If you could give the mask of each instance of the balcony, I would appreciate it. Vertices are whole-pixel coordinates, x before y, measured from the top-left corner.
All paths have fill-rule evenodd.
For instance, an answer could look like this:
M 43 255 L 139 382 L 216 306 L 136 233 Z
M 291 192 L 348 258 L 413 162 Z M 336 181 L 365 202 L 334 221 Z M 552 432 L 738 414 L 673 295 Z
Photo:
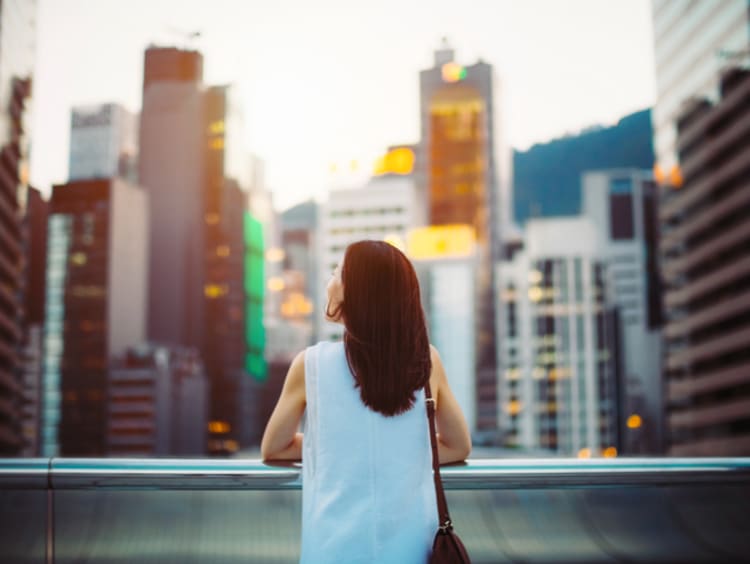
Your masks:
M 52 459 L 0 459 L 0 561 L 11 563 L 133 563 L 199 563 L 297 562 L 299 553 L 301 487 L 299 465 L 269 466 L 256 460 L 116 459 Z M 713 562 L 746 560 L 750 552 L 750 459 L 624 459 L 473 460 L 461 465 L 446 466 L 442 470 L 454 523 L 475 562 Z

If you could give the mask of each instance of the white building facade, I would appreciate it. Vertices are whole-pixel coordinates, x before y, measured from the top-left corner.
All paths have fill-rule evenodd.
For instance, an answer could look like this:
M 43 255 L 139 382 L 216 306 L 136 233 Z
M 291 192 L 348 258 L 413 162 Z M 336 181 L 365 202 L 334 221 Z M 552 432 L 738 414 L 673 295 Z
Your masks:
M 661 453 L 663 436 L 663 384 L 661 360 L 661 300 L 659 279 L 656 204 L 657 196 L 652 171 L 632 169 L 598 171 L 586 173 L 582 176 L 583 198 L 583 214 L 595 224 L 601 251 L 601 259 L 607 270 L 607 281 L 613 302 L 618 308 L 621 335 L 625 417 L 638 416 L 623 430 L 623 448 L 629 453 L 652 454 Z
M 618 409 L 617 337 L 606 284 L 606 273 L 594 223 L 587 218 L 533 219 L 525 227 L 522 249 L 498 265 L 499 295 L 498 311 L 500 332 L 499 421 L 507 446 L 529 449 L 543 449 L 549 452 L 583 457 L 602 454 L 609 456 L 616 453 Z
M 327 303 L 326 288 L 331 274 L 343 257 L 347 246 L 352 243 L 363 239 L 387 240 L 403 246 L 410 228 L 415 227 L 417 215 L 416 188 L 411 176 L 387 175 L 374 178 L 360 188 L 331 190 L 328 201 L 319 207 L 319 266 L 318 303 L 322 304 L 316 311 L 316 318 L 318 338 L 322 340 L 338 340 L 342 337 L 343 327 L 325 320 L 325 308 Z

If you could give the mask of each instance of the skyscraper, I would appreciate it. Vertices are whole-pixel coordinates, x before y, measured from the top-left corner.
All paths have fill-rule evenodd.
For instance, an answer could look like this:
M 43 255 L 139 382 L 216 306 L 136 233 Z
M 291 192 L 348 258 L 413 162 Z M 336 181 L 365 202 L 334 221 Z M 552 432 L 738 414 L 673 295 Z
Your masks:
M 44 417 L 42 433 L 43 456 L 101 456 L 106 453 L 107 409 L 107 377 L 110 357 L 123 353 L 126 348 L 145 340 L 146 284 L 146 259 L 148 228 L 147 196 L 142 189 L 117 178 L 73 182 L 54 187 L 50 203 L 44 343 Z
M 499 86 L 494 80 L 492 66 L 481 61 L 469 66 L 462 66 L 455 61 L 454 51 L 445 42 L 435 53 L 434 67 L 420 72 L 421 139 L 422 163 L 420 199 L 429 211 L 427 220 L 430 225 L 467 224 L 475 229 L 478 245 L 479 265 L 476 283 L 478 313 L 476 330 L 477 426 L 479 430 L 493 431 L 498 425 L 496 398 L 497 373 L 495 316 L 493 296 L 494 278 L 493 261 L 499 257 L 499 244 L 503 233 L 510 225 L 510 153 L 504 142 L 501 126 Z
M 750 41 L 750 9 L 747 0 L 702 0 L 698 2 L 685 2 L 674 0 L 652 0 L 652 8 L 655 54 L 657 98 L 652 114 L 654 133 L 654 147 L 656 155 L 655 175 L 658 183 L 664 186 L 679 187 L 682 182 L 677 153 L 677 119 L 683 105 L 690 97 L 706 97 L 715 101 L 719 99 L 719 73 L 723 66 L 737 64 L 747 60 Z M 670 190 L 664 190 L 662 197 L 671 197 Z
M 203 308 L 205 270 L 203 262 L 204 242 L 204 224 L 214 219 L 204 214 L 204 173 L 203 162 L 207 141 L 203 116 L 202 55 L 194 51 L 152 47 L 145 51 L 143 99 L 139 131 L 139 182 L 149 194 L 149 267 L 148 336 L 150 341 L 161 344 L 202 348 L 205 323 Z
M 137 117 L 120 105 L 112 103 L 77 107 L 72 110 L 71 119 L 71 129 L 68 178 L 72 181 L 99 178 L 121 177 L 135 183 L 137 179 Z
M 22 315 L 21 286 L 23 262 L 21 220 L 28 181 L 28 114 L 31 99 L 33 66 L 35 50 L 35 22 L 36 2 L 32 0 L 9 0 L 0 4 L 0 37 L 2 44 L 0 51 L 0 352 L 0 455 L 18 454 L 21 447 L 21 391 L 19 357 L 22 340 L 21 319 Z
M 248 365 L 247 325 L 253 322 L 247 315 L 245 222 L 252 168 L 242 150 L 243 122 L 235 90 L 228 86 L 205 87 L 202 83 L 202 57 L 199 52 L 152 47 L 145 54 L 144 87 L 140 134 L 140 180 L 149 193 L 151 206 L 149 338 L 153 343 L 199 349 L 204 363 L 210 392 L 207 444 L 209 452 L 217 454 L 236 451 L 245 435 L 241 426 L 254 423 L 241 417 L 246 394 L 241 392 Z M 254 369 L 263 370 L 263 363 L 253 365 Z
M 668 453 L 677 456 L 741 456 L 750 454 L 750 221 L 750 70 L 734 69 L 724 73 L 721 82 L 721 100 L 714 105 L 707 100 L 697 100 L 685 108 L 677 123 L 677 149 L 684 183 L 660 209 L 662 228 L 663 277 L 665 285 L 665 373 L 667 384 Z

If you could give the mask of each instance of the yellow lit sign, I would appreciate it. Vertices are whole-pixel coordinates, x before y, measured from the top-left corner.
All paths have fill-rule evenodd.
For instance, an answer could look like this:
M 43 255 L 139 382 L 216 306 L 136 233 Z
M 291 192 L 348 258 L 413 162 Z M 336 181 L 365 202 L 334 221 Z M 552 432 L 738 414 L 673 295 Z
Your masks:
M 458 82 L 466 78 L 467 72 L 465 68 L 454 62 L 450 62 L 443 65 L 441 69 L 441 73 L 443 81 L 452 83 L 454 82 Z
M 474 228 L 470 225 L 460 224 L 453 224 L 418 228 L 410 230 L 407 237 L 407 248 L 409 257 L 415 260 L 421 260 L 447 258 L 457 258 L 470 256 L 474 252 L 476 237 Z
M 391 150 L 377 160 L 374 169 L 374 174 L 377 175 L 389 174 L 408 175 L 412 173 L 414 168 L 415 158 L 414 152 L 410 149 L 405 147 L 399 147 Z

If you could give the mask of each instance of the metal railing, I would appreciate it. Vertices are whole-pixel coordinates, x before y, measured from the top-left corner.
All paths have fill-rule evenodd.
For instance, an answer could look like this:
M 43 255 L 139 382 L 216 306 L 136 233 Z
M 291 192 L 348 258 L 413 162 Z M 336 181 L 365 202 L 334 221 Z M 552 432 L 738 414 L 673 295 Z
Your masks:
M 255 459 L 143 459 L 121 458 L 35 458 L 31 459 L 0 459 L 0 489 L 50 489 L 54 490 L 111 489 L 225 490 L 230 489 L 265 490 L 293 490 L 301 488 L 300 463 L 268 463 Z M 621 458 L 617 459 L 481 459 L 443 466 L 441 472 L 446 490 L 472 490 L 560 488 L 579 486 L 614 486 L 665 485 L 728 482 L 750 483 L 750 458 Z
M 210 562 L 214 563 L 295 562 L 299 556 L 300 463 L 267 464 L 255 459 L 49 459 L 0 459 L 0 562 L 27 563 L 106 562 Z M 750 558 L 750 458 L 718 459 L 479 459 L 441 467 L 452 516 L 475 562 L 621 561 L 634 562 L 738 561 Z

